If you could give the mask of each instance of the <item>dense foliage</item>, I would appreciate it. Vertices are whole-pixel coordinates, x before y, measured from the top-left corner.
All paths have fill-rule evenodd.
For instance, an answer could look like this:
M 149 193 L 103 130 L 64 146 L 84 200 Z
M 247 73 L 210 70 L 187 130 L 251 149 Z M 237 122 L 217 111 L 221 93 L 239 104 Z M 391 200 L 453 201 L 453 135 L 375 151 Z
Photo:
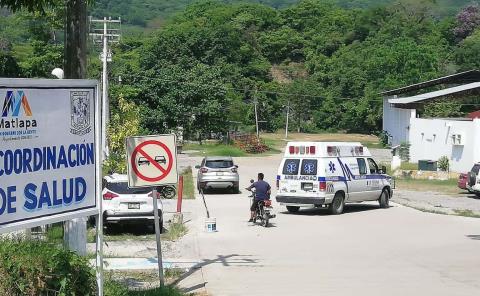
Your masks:
M 242 3 L 235 1 L 201 1 L 190 5 L 172 17 L 168 13 L 182 9 L 191 1 L 129 1 L 95 1 L 93 14 L 120 16 L 130 25 L 154 27 L 150 22 L 161 17 L 160 28 L 154 32 L 144 29 L 142 34 L 126 35 L 121 44 L 115 47 L 113 61 L 110 65 L 110 88 L 113 113 L 122 116 L 119 106 L 120 97 L 138 107 L 140 126 L 137 131 L 156 133 L 172 131 L 181 125 L 188 138 L 201 140 L 224 131 L 235 124 L 249 129 L 254 126 L 254 104 L 258 105 L 260 128 L 272 131 L 284 127 L 286 110 L 290 109 L 290 128 L 300 131 L 341 130 L 369 133 L 381 130 L 381 91 L 460 71 L 479 67 L 480 9 L 475 5 L 458 8 L 470 1 L 430 0 L 367 1 L 325 1 L 307 0 L 291 5 L 294 1 L 249 1 L 272 4 Z M 0 69 L 0 76 L 49 77 L 49 71 L 61 62 L 62 43 L 57 33 L 59 12 L 54 7 L 47 10 L 47 18 L 22 11 L 13 15 L 3 10 L 5 17 L 0 19 L 0 59 L 6 61 Z M 427 115 L 458 116 L 465 110 L 444 105 L 433 106 Z M 97 54 L 92 51 L 88 75 L 98 79 L 101 68 Z
M 10 239 L 2 239 L 0 242 L 0 294 L 5 296 L 24 295 L 63 295 L 67 296 L 80 295 L 95 295 L 96 286 L 95 277 L 95 272 L 90 266 L 87 259 L 77 255 L 74 253 L 47 242 Z

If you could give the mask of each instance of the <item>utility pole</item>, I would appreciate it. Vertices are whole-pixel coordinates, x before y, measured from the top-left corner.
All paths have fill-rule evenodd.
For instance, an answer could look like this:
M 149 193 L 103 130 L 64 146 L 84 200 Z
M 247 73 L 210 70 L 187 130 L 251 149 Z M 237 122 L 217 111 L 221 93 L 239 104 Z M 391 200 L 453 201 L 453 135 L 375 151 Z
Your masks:
M 257 141 L 259 141 L 259 131 L 258 116 L 257 107 L 258 103 L 257 94 L 257 89 L 255 89 L 254 100 L 255 119 L 256 123 L 256 129 Z
M 103 65 L 102 78 L 102 150 L 104 159 L 108 158 L 109 152 L 106 134 L 109 121 L 109 110 L 108 87 L 108 62 L 112 62 L 112 53 L 109 47 L 110 44 L 120 42 L 121 32 L 120 28 L 121 24 L 121 18 L 113 19 L 104 17 L 103 19 L 92 19 L 90 16 L 90 26 L 91 24 L 90 34 L 95 44 L 102 44 L 102 53 L 99 55 Z M 108 25 L 114 26 L 114 28 L 109 28 Z
M 287 110 L 286 117 L 286 122 L 285 135 L 285 139 L 288 139 L 288 130 L 289 120 L 290 104 L 290 100 L 288 100 Z
M 108 64 L 111 60 L 112 55 L 109 46 L 112 43 L 118 43 L 120 39 L 120 28 L 121 22 L 120 18 L 116 20 L 104 17 L 103 20 L 95 20 L 90 17 L 90 34 L 95 44 L 102 45 L 102 53 L 99 55 L 103 65 L 102 80 L 102 130 L 101 141 L 103 156 L 103 161 L 107 158 L 109 154 L 106 134 L 109 120 L 108 80 L 108 73 L 107 68 Z M 103 214 L 101 209 L 97 219 L 97 257 L 96 261 L 97 269 L 97 284 L 98 288 L 97 295 L 102 296 L 104 292 L 103 289 Z M 117 28 L 109 28 L 108 25 L 119 27 Z

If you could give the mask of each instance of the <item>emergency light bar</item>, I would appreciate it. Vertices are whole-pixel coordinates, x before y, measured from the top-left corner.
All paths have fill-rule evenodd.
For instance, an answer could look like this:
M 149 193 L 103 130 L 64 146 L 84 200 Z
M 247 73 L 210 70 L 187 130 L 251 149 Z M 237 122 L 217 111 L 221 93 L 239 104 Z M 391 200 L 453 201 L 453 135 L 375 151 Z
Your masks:
M 338 153 L 339 152 L 336 146 L 328 146 L 327 148 L 327 152 L 329 156 L 336 156 Z
M 311 155 L 315 155 L 316 149 L 316 147 L 314 146 L 288 146 L 289 154 Z

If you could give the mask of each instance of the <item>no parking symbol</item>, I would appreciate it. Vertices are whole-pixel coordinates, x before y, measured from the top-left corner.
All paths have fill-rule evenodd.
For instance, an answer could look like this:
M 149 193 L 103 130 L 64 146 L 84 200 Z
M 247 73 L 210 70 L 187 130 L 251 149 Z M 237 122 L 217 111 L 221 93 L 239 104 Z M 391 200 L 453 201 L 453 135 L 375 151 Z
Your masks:
M 129 187 L 148 187 L 171 184 L 176 184 L 178 180 L 176 157 L 176 142 L 175 135 L 160 135 L 156 136 L 134 137 L 127 138 L 126 142 L 127 152 L 128 180 Z

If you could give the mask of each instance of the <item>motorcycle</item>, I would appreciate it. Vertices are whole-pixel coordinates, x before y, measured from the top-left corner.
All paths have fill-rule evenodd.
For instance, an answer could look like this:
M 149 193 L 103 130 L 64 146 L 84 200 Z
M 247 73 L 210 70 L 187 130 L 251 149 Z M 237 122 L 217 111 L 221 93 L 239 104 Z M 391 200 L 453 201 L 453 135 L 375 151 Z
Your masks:
M 271 202 L 271 200 L 261 200 L 263 201 L 258 201 L 255 209 L 255 215 L 253 221 L 254 225 L 259 219 L 261 227 L 262 226 L 267 227 L 269 226 L 269 220 L 276 217 L 276 216 L 273 212 L 273 208 Z M 251 198 L 251 203 L 255 202 L 255 188 L 252 188 L 251 192 L 253 193 L 248 197 Z M 250 180 L 250 184 L 251 183 L 255 182 L 252 180 Z

